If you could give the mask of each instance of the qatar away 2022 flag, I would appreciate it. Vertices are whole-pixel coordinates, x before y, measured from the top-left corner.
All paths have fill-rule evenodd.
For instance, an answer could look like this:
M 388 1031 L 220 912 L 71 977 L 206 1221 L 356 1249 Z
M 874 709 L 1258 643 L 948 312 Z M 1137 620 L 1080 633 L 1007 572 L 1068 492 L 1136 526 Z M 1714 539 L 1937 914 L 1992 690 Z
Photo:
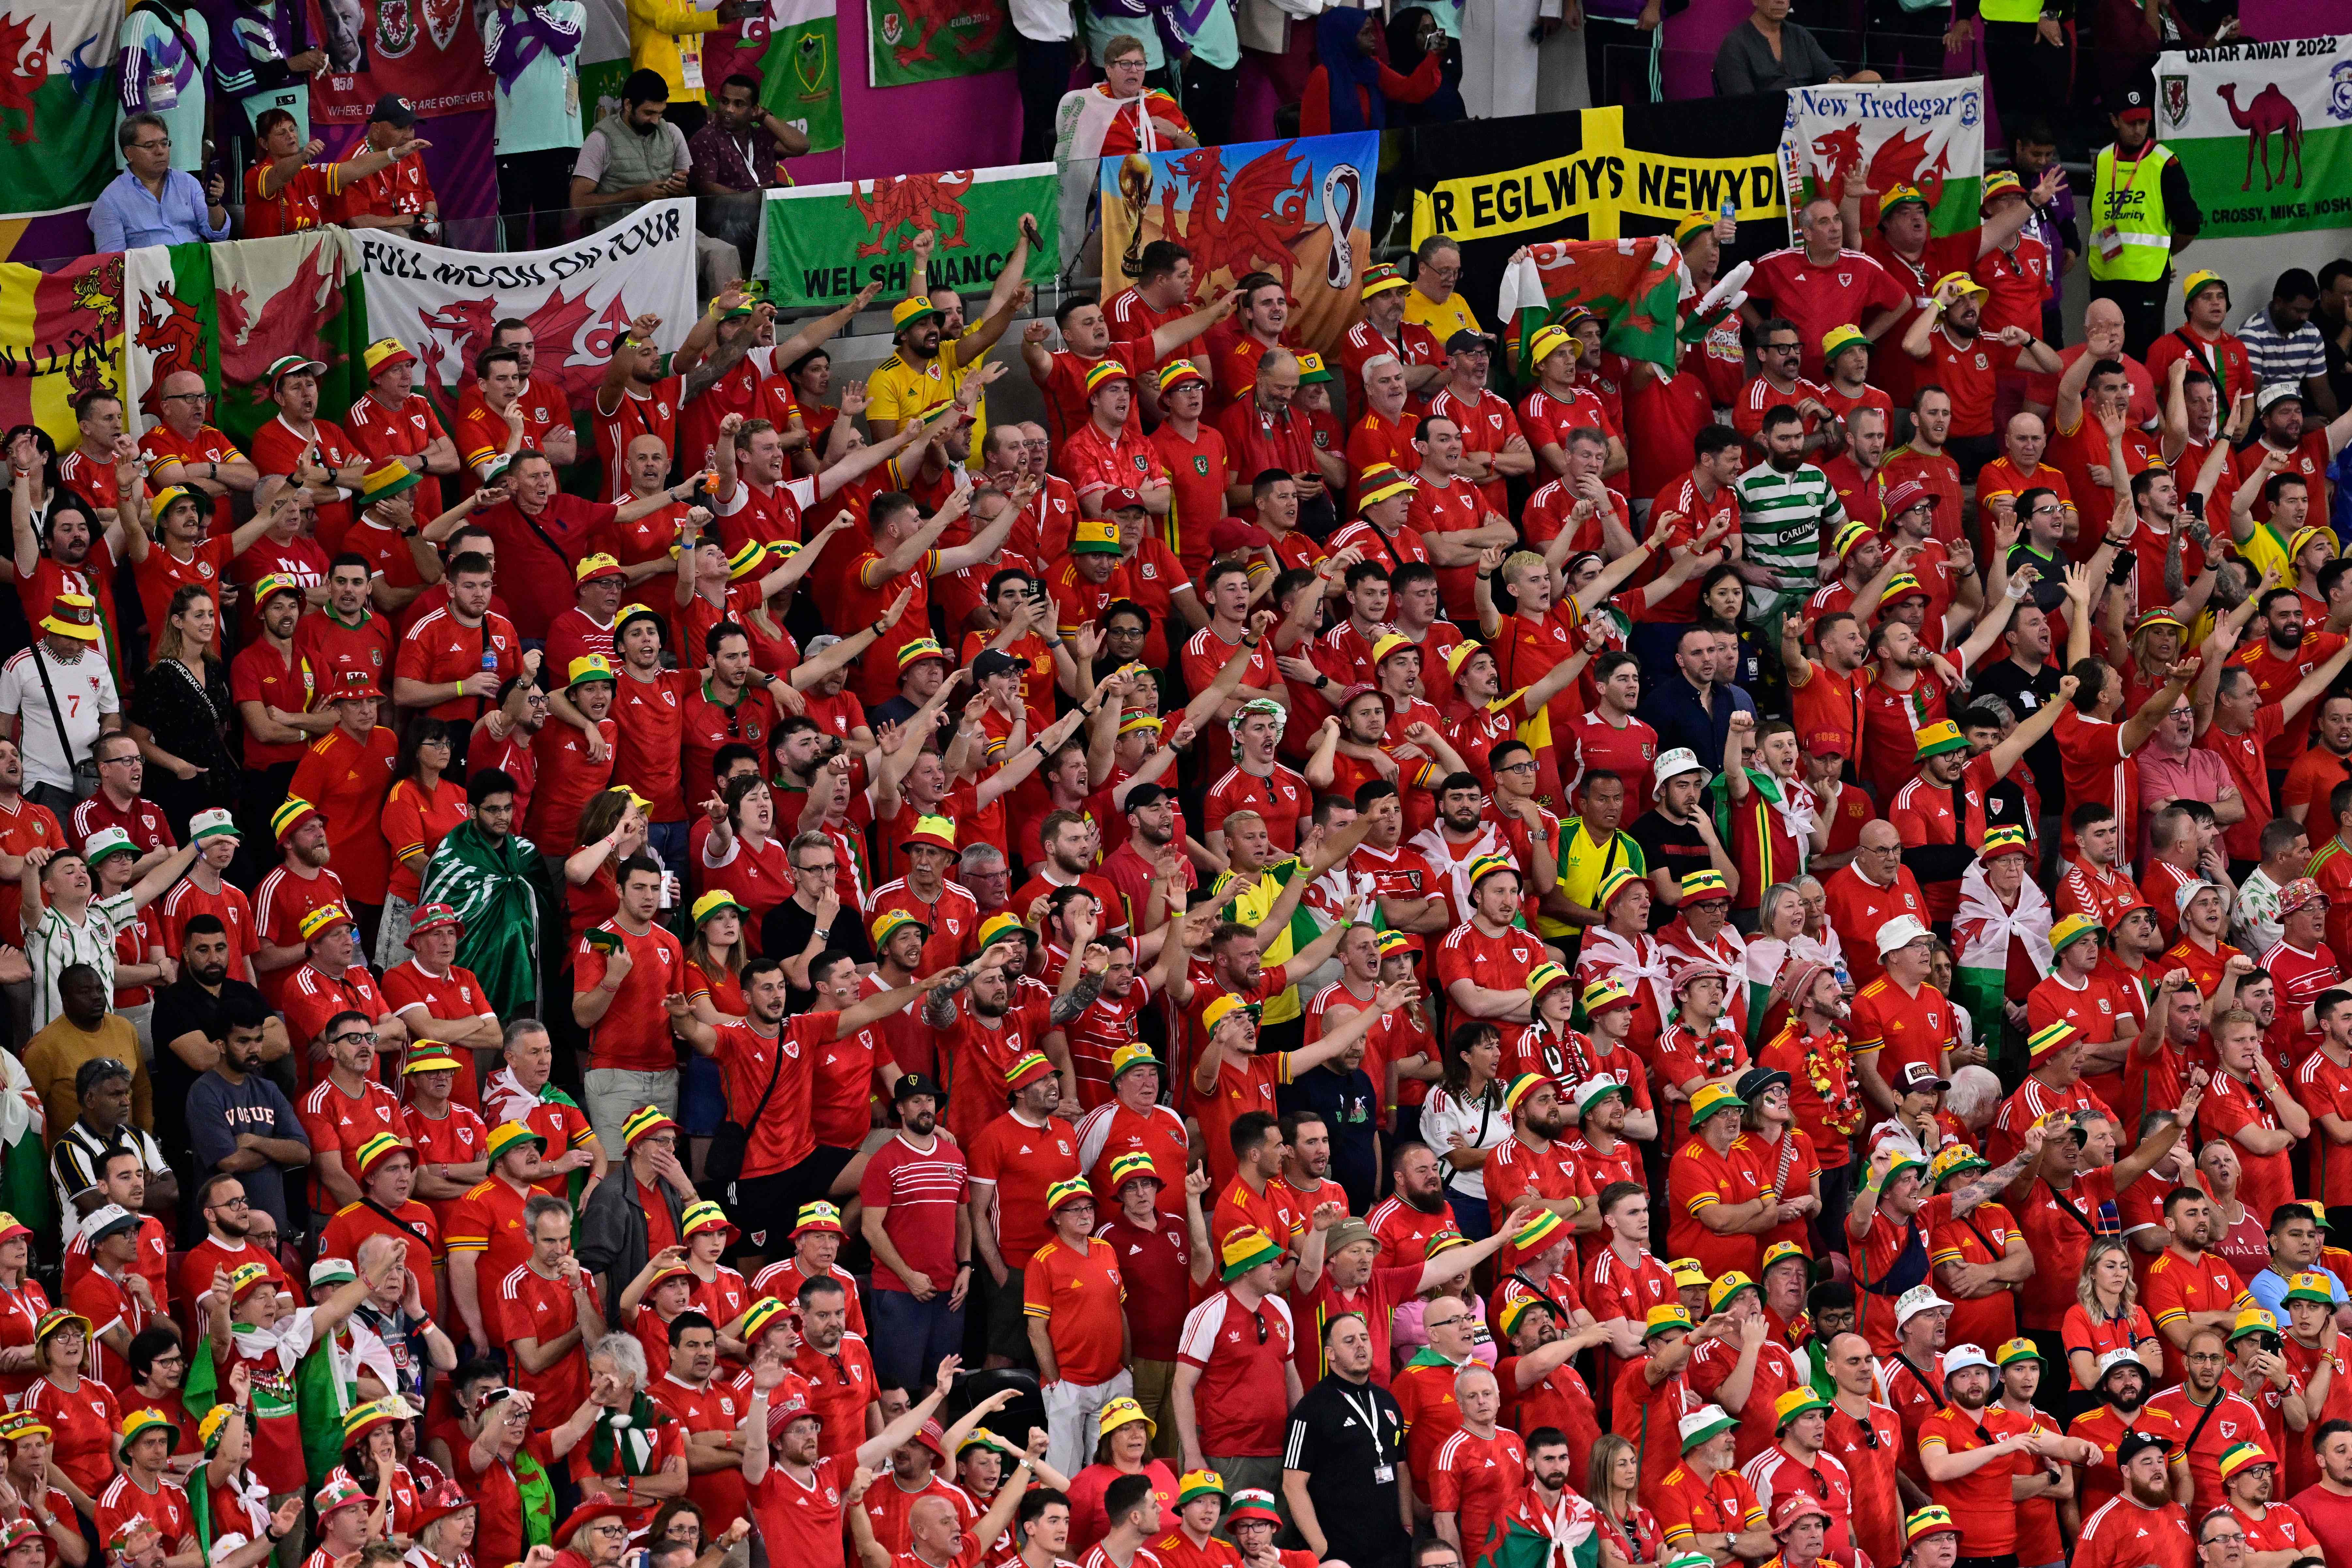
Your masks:
M 355 270 L 352 235 L 339 227 L 257 240 L 140 247 L 125 253 L 123 386 L 126 399 L 147 419 L 161 419 L 161 383 L 177 371 L 199 372 L 215 400 L 210 421 L 241 445 L 277 412 L 263 382 L 267 366 L 283 355 L 299 353 L 329 367 L 320 379 L 320 414 L 335 421 L 367 387 L 360 352 L 368 340 L 366 295 Z
M 488 346 L 494 321 L 512 316 L 530 321 L 538 346 L 536 372 L 554 376 L 575 408 L 583 405 L 600 384 L 614 344 L 636 316 L 649 312 L 662 319 L 655 340 L 664 350 L 677 350 L 698 315 L 695 291 L 695 232 L 691 200 L 673 199 L 648 204 L 625 219 L 568 245 L 520 253 L 472 253 L 417 243 L 387 230 L 363 231 L 353 239 L 375 336 L 396 339 L 419 357 L 421 391 L 447 393 L 471 380 L 475 354 Z
M 877 89 L 1009 69 L 1014 63 L 1014 37 L 1005 0 L 866 0 L 869 39 L 869 83 Z
M 0 0 L 0 190 L 5 190 L 11 227 L 28 217 L 88 206 L 115 174 L 113 126 L 119 100 L 111 73 L 123 7 L 120 0 Z M 16 235 L 8 235 L 0 254 L 6 255 Z
M 914 237 L 926 230 L 934 234 L 934 252 L 925 272 L 928 285 L 982 295 L 991 289 L 1018 240 L 1023 214 L 1034 216 L 1044 238 L 1024 262 L 1024 276 L 1041 287 L 1050 283 L 1061 260 L 1055 164 L 1042 163 L 782 189 L 770 192 L 764 208 L 761 256 L 755 269 L 767 281 L 769 300 L 781 308 L 839 308 L 870 282 L 880 281 L 887 301 L 908 293 Z
M 1931 234 L 1940 236 L 1979 228 L 1984 162 L 1984 94 L 1980 78 L 1874 85 L 1844 84 L 1789 89 L 1780 158 L 1791 223 L 1805 203 L 1820 196 L 1841 201 L 1852 182 L 1866 192 L 1881 193 L 1898 183 L 1914 186 L 1927 199 Z M 1866 232 L 1875 227 L 1877 195 L 1863 197 L 1861 219 Z
M 2205 219 L 2200 238 L 2223 238 L 2352 226 L 2352 37 L 2323 37 L 2264 43 L 2240 41 L 2203 50 L 2168 52 L 2159 57 L 2157 68 L 2157 135 L 2182 165 Z

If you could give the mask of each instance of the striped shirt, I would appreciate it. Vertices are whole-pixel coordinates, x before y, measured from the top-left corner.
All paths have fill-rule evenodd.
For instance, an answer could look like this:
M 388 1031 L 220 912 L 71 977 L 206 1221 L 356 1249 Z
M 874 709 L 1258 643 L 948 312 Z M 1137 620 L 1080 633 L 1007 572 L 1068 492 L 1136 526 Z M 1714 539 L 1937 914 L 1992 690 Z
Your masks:
M 2325 341 L 2317 325 L 2307 320 L 2293 333 L 2282 335 L 2273 322 L 2268 304 L 2256 308 L 2242 322 L 2237 334 L 2247 356 L 2251 371 L 2261 387 L 2282 382 L 2299 386 L 2307 380 L 2326 374 L 2326 365 Z
M 64 968 L 79 963 L 92 966 L 110 995 L 114 988 L 116 936 L 136 924 L 139 907 L 129 890 L 111 896 L 91 900 L 80 923 L 70 920 L 53 905 L 46 906 L 39 921 L 26 929 L 25 947 L 33 970 L 33 1030 L 37 1033 L 58 1015 L 58 979 Z
M 1822 538 L 1845 521 L 1843 509 L 1826 475 L 1811 463 L 1802 464 L 1792 473 L 1782 474 L 1765 462 L 1747 470 L 1734 482 L 1740 506 L 1740 527 L 1745 558 L 1773 571 L 1780 590 L 1809 597 L 1816 586 Z

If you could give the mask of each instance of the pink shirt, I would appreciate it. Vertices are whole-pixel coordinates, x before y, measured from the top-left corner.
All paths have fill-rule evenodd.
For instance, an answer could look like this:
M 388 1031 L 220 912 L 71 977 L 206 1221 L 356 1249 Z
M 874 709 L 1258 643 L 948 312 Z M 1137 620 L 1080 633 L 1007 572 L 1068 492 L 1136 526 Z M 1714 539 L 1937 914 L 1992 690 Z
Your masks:
M 2224 789 L 2233 788 L 2225 761 L 2216 753 L 2194 746 L 2178 758 L 2165 752 L 2160 744 L 2153 741 L 2139 749 L 2133 759 L 2138 769 L 2141 810 L 2136 834 L 2136 862 L 2146 865 L 2152 851 L 2148 834 L 2154 802 L 2183 799 L 2215 803 Z

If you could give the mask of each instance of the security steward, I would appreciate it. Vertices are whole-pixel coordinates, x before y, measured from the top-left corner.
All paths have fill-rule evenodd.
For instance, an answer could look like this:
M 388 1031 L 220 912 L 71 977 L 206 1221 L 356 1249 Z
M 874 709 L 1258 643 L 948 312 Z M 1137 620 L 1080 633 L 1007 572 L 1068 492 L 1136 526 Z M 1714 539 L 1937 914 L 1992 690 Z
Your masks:
M 2152 90 L 2137 86 L 2124 93 L 2111 118 L 2117 140 L 2096 154 L 2087 247 L 2091 297 L 2116 301 L 2126 319 L 2126 352 L 2141 360 L 2162 329 L 2172 257 L 2196 237 L 2203 220 L 2179 162 L 2153 135 Z

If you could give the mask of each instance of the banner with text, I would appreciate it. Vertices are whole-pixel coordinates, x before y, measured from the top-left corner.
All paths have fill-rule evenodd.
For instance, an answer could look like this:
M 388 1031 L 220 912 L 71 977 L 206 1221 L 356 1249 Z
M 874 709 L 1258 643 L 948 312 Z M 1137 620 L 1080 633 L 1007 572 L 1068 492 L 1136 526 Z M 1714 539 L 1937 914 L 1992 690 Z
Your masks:
M 915 235 L 928 231 L 934 235 L 934 251 L 925 271 L 928 284 L 982 295 L 992 288 L 1019 236 L 1021 216 L 1034 214 L 1044 238 L 1024 265 L 1027 279 L 1042 287 L 1050 283 L 1061 260 L 1054 164 L 1043 163 L 776 190 L 767 196 L 760 273 L 768 282 L 768 298 L 780 308 L 843 306 L 870 282 L 881 281 L 884 299 L 903 298 L 908 290 Z
M 1370 225 L 1381 152 L 1379 132 L 1356 133 L 1100 159 L 1097 166 L 1105 298 L 1135 280 L 1144 246 L 1163 237 L 1185 246 L 1193 259 L 1195 297 L 1205 301 L 1252 270 L 1276 274 L 1295 301 L 1290 324 L 1311 348 L 1332 350 L 1356 315 L 1362 272 L 1370 260 Z
M 1727 203 L 1739 226 L 1733 255 L 1751 258 L 1787 244 L 1787 206 L 1778 165 L 1787 95 L 1774 92 L 1709 100 L 1704 114 L 1686 104 L 1644 105 L 1534 116 L 1510 120 L 1505 135 L 1490 120 L 1412 129 L 1402 162 L 1412 192 L 1412 240 L 1416 244 L 1434 234 L 1451 235 L 1462 247 L 1464 272 L 1456 288 L 1478 304 L 1496 298 L 1509 258 L 1522 246 L 1544 240 L 1609 240 L 1669 234 L 1677 221 L 1696 212 L 1719 214 Z
M 30 423 L 43 428 L 61 452 L 76 446 L 79 436 L 71 403 L 84 393 L 119 389 L 118 368 L 123 318 L 123 256 L 119 252 L 82 258 L 47 275 L 29 266 L 0 264 L 0 429 Z
M 690 199 L 651 203 L 625 219 L 569 245 L 520 253 L 470 253 L 418 244 L 383 230 L 356 235 L 357 271 L 364 278 L 373 333 L 398 340 L 419 357 L 422 382 L 449 392 L 471 381 L 474 355 L 488 344 L 493 321 L 511 315 L 530 321 L 537 346 L 537 373 L 553 376 L 577 408 L 600 384 L 614 342 L 635 317 L 650 311 L 662 319 L 655 340 L 665 350 L 678 348 L 697 316 L 694 212 Z
M 2205 218 L 2200 238 L 2217 239 L 2352 226 L 2352 37 L 2320 37 L 2264 43 L 2241 41 L 2200 50 L 2167 52 L 2157 66 L 2157 136 L 2179 162 Z
M 141 422 L 162 418 L 161 388 L 165 378 L 183 370 L 201 374 L 214 401 L 209 421 L 241 444 L 277 412 L 263 382 L 268 366 L 282 355 L 299 353 L 328 366 L 320 380 L 320 413 L 336 420 L 366 386 L 361 351 L 368 339 L 365 291 L 353 272 L 352 235 L 339 227 L 327 227 L 285 236 L 221 243 L 140 247 L 128 252 L 124 294 L 127 325 L 122 346 L 124 395 Z
M 1929 204 L 1930 232 L 1938 237 L 1979 227 L 1984 157 L 1984 96 L 1981 78 L 1874 85 L 1843 84 L 1790 89 L 1780 156 L 1791 217 L 1816 195 L 1840 201 L 1851 187 L 1863 190 L 1861 218 L 1865 233 L 1874 229 L 1878 194 L 1901 183 L 1917 189 Z
M 310 37 L 320 40 L 328 55 L 328 68 L 313 83 L 310 114 L 313 124 L 361 124 L 382 95 L 401 94 L 420 119 L 491 109 L 494 88 L 471 0 L 307 0 Z
M 893 87 L 1008 69 L 1014 64 L 1015 37 L 1005 0 L 866 0 L 869 39 L 869 85 L 875 88 Z

